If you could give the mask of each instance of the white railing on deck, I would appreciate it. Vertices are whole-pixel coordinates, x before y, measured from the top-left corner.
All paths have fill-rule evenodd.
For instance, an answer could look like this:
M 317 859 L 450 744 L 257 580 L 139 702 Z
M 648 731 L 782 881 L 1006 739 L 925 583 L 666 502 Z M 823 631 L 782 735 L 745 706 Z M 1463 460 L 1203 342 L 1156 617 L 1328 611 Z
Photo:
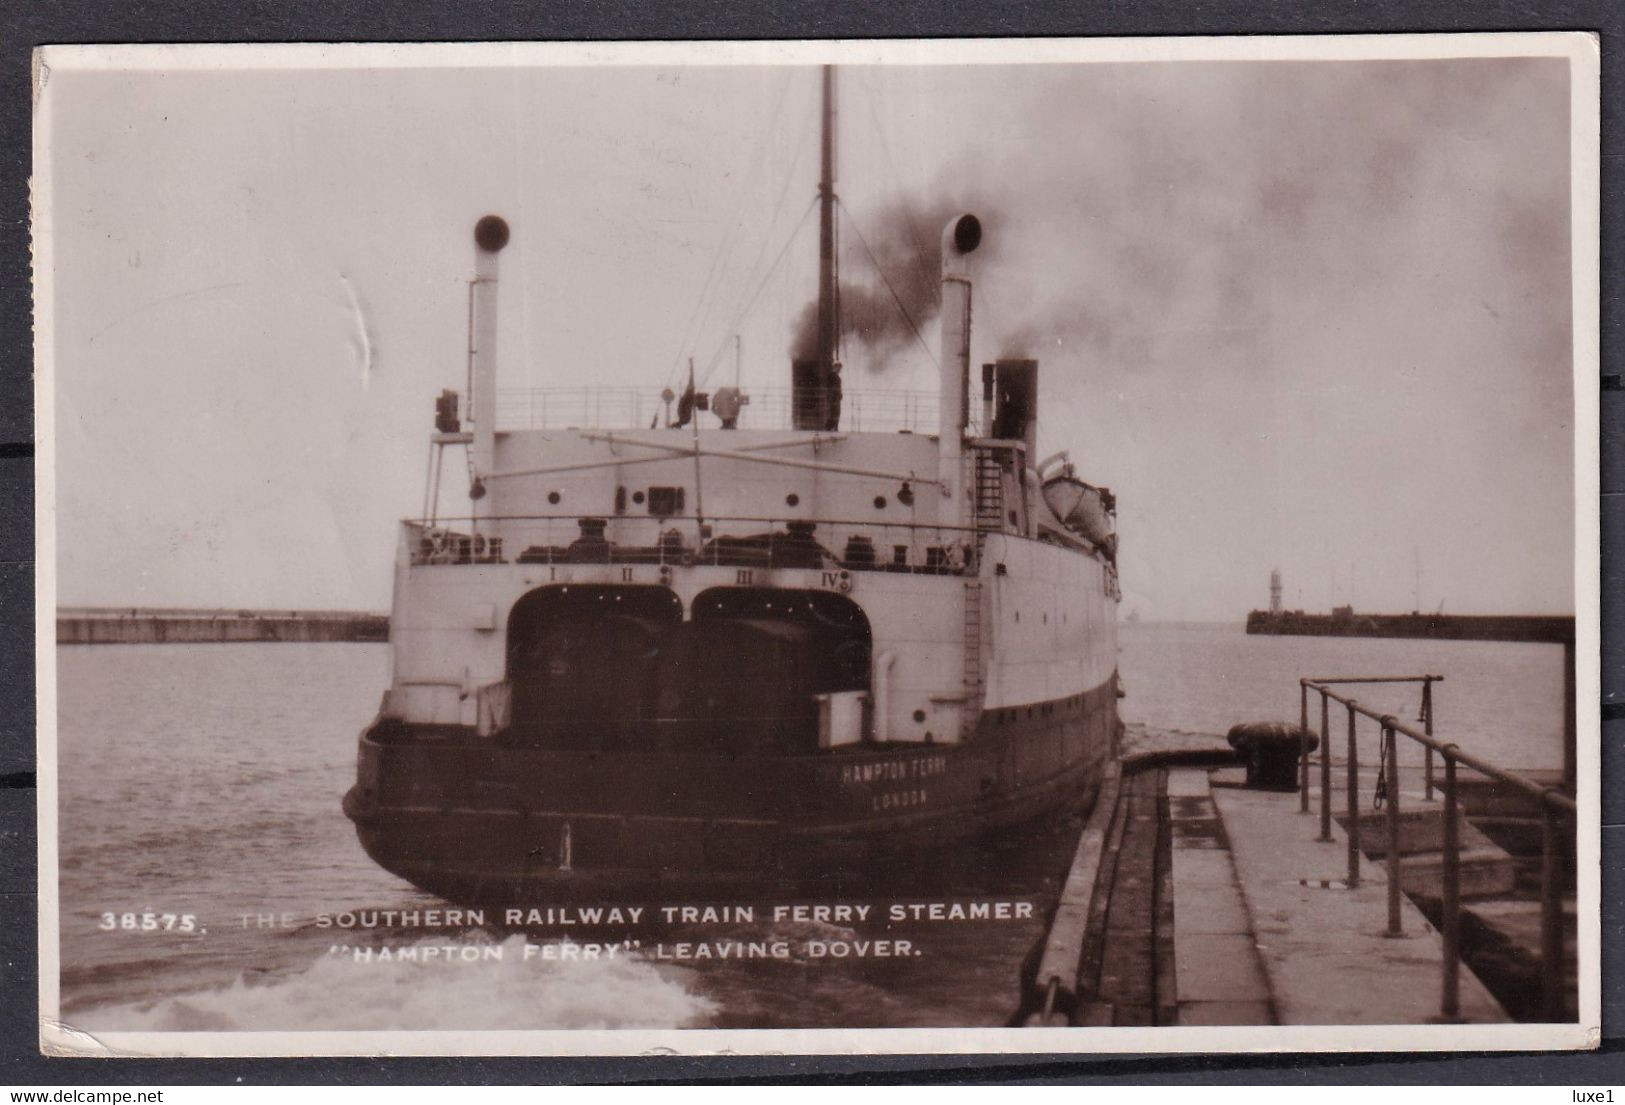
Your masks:
M 967 528 L 896 522 L 812 519 L 623 515 L 592 517 L 570 515 L 525 517 L 447 518 L 405 521 L 407 548 L 413 565 L 471 565 L 513 563 L 560 564 L 657 564 L 772 568 L 777 566 L 956 575 L 975 571 L 976 531 Z M 754 537 L 756 544 L 729 543 Z
M 652 423 L 664 427 L 668 416 L 659 389 L 588 386 L 497 390 L 497 426 L 499 430 L 567 428 L 649 428 Z M 938 405 L 935 391 L 879 390 L 855 389 L 844 391 L 839 429 L 855 431 L 936 433 Z M 792 391 L 790 387 L 742 389 L 749 401 L 741 410 L 737 424 L 740 429 L 791 429 Z M 715 414 L 704 411 L 698 413 L 702 430 L 721 426 Z M 675 417 L 677 401 L 670 403 L 671 416 Z

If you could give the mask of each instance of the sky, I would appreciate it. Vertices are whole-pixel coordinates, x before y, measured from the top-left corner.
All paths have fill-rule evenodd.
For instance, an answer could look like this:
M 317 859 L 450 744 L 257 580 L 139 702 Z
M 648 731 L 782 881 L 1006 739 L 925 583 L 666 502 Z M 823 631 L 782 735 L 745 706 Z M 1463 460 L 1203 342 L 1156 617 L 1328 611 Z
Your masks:
M 1270 569 L 1282 570 L 1289 607 L 1571 613 L 1574 528 L 1568 61 L 1550 57 L 1398 61 L 1234 61 L 842 67 L 837 76 L 842 265 L 851 298 L 880 293 L 867 252 L 907 300 L 948 211 L 974 209 L 988 228 L 976 278 L 973 363 L 1019 353 L 1040 358 L 1042 451 L 1068 449 L 1082 476 L 1118 493 L 1124 609 L 1147 618 L 1236 621 L 1266 602 Z M 746 388 L 788 385 L 788 350 L 814 284 L 818 72 L 809 66 L 578 66 L 518 64 L 498 50 L 490 66 L 53 70 L 37 118 L 48 139 L 60 603 L 387 609 L 397 520 L 420 510 L 434 395 L 463 383 L 472 223 L 500 211 L 514 228 L 503 262 L 500 381 L 504 388 L 605 384 L 658 390 L 695 364 L 712 385 L 729 375 L 737 333 Z M 913 334 L 847 342 L 847 387 L 935 389 L 936 321 L 919 301 Z

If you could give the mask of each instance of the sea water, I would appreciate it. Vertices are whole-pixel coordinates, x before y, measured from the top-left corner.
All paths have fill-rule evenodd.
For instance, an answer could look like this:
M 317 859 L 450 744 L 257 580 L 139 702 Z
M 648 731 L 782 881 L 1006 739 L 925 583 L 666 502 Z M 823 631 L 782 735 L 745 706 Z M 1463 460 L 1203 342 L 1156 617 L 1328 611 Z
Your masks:
M 999 899 L 1033 903 L 1031 917 L 884 921 L 885 902 L 866 920 L 771 919 L 771 894 L 762 896 L 754 921 L 667 925 L 632 948 L 626 931 L 505 927 L 496 908 L 479 924 L 340 926 L 335 917 L 444 910 L 446 905 L 378 868 L 362 852 L 339 801 L 353 780 L 356 736 L 375 711 L 388 671 L 387 645 L 247 643 L 59 648 L 61 987 L 65 1021 L 86 1030 L 973 1026 L 1002 1024 L 1017 1007 L 1020 965 L 1042 935 L 1042 920 L 1065 876 L 1079 824 L 1074 817 L 970 848 L 941 871 L 935 897 L 946 903 Z M 1435 707 L 1439 734 L 1508 767 L 1552 767 L 1561 763 L 1561 649 L 1543 645 L 1245 636 L 1237 626 L 1125 625 L 1121 634 L 1124 720 L 1161 728 L 1221 733 L 1237 721 L 1296 717 L 1299 675 L 1442 673 Z M 1371 690 L 1360 697 L 1402 716 L 1415 716 L 1416 690 Z M 586 943 L 615 953 L 585 957 Z
M 1299 719 L 1299 677 L 1399 676 L 1429 674 L 1445 676 L 1433 689 L 1435 735 L 1508 770 L 1559 769 L 1563 762 L 1563 649 L 1560 645 L 1482 641 L 1247 635 L 1239 625 L 1189 624 L 1127 624 L 1120 628 L 1120 670 L 1127 694 L 1121 706 L 1125 720 L 1160 728 L 1222 734 L 1239 721 Z M 1419 685 L 1353 685 L 1341 689 L 1366 705 L 1419 727 L 1420 689 Z M 1310 696 L 1311 727 L 1319 726 L 1319 696 Z

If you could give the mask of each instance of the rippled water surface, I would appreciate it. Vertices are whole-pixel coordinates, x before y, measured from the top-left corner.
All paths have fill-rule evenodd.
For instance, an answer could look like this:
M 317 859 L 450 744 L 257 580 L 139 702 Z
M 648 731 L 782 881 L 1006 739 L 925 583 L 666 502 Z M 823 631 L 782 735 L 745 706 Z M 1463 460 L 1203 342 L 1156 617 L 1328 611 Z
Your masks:
M 472 926 L 342 931 L 313 923 L 320 914 L 443 906 L 368 861 L 338 803 L 353 774 L 356 735 L 373 713 L 388 675 L 387 645 L 274 643 L 64 647 L 59 650 L 60 871 L 63 1004 L 69 1022 L 95 1029 L 488 1028 L 997 1025 L 1015 1010 L 1020 962 L 1032 949 L 1070 859 L 1078 822 L 1065 820 L 968 850 L 933 875 L 944 901 L 994 898 L 1032 903 L 1034 919 L 1001 921 L 770 921 L 765 898 L 755 922 L 665 927 L 647 939 L 667 945 L 788 945 L 788 958 L 655 960 L 646 948 L 593 960 L 553 958 L 525 947 L 557 947 L 565 930 L 512 931 L 494 923 Z M 1297 714 L 1297 676 L 1431 671 L 1446 675 L 1437 705 L 1440 732 L 1508 766 L 1553 766 L 1560 762 L 1561 651 L 1546 645 L 1248 637 L 1235 627 L 1133 625 L 1122 633 L 1125 719 L 1164 728 L 1222 732 L 1237 721 Z M 877 940 L 908 941 L 905 956 L 809 957 L 804 949 Z M 632 933 L 572 929 L 576 943 L 612 943 Z M 356 961 L 354 948 L 409 950 L 408 959 Z M 1414 691 L 1370 700 L 1414 714 Z
M 1239 721 L 1298 718 L 1298 677 L 1436 674 L 1446 678 L 1434 688 L 1436 734 L 1511 770 L 1562 767 L 1562 647 L 1552 644 L 1371 638 L 1249 636 L 1238 626 L 1207 624 L 1125 625 L 1120 629 L 1121 671 L 1129 696 L 1123 702 L 1124 719 L 1162 728 L 1223 733 Z M 1412 722 L 1417 718 L 1420 694 L 1416 687 L 1364 686 L 1350 689 L 1361 702 Z M 1318 704 L 1310 721 L 1318 727 Z

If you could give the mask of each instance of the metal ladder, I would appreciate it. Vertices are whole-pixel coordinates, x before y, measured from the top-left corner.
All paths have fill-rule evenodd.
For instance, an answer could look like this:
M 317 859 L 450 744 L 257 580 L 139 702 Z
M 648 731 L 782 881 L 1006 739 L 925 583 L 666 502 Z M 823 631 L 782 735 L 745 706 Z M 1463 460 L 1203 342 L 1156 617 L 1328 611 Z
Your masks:
M 974 523 L 979 544 L 984 533 L 1001 531 L 1004 527 L 1004 516 L 1002 468 L 990 449 L 973 449 L 974 459 Z
M 989 449 L 972 449 L 972 473 L 974 534 L 973 553 L 968 562 L 963 582 L 964 596 L 963 677 L 965 704 L 963 713 L 966 736 L 978 724 L 985 689 L 985 673 L 982 662 L 984 589 L 981 577 L 981 564 L 986 534 L 1003 530 L 1003 488 L 1001 468 Z

